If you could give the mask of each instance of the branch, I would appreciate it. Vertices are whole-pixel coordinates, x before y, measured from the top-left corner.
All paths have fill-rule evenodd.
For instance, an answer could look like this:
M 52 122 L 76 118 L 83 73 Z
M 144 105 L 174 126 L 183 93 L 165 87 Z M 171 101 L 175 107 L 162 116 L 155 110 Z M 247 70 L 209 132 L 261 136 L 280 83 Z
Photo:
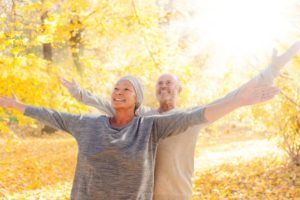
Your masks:
M 157 66 L 160 64 L 155 60 L 153 53 L 150 49 L 149 45 L 144 35 L 142 35 L 144 42 L 145 40 L 146 48 L 147 50 L 150 55 L 150 56 L 152 60 L 156 67 Z M 137 12 L 136 5 L 135 6 L 135 2 L 134 0 L 130 1 L 132 2 L 132 6 L 134 11 L 135 16 L 140 26 L 141 24 L 142 26 L 142 23 Z
M 289 97 L 284 93 L 281 91 L 280 90 L 280 94 L 283 96 L 289 101 L 295 105 L 295 106 L 300 107 L 300 106 L 296 101 Z

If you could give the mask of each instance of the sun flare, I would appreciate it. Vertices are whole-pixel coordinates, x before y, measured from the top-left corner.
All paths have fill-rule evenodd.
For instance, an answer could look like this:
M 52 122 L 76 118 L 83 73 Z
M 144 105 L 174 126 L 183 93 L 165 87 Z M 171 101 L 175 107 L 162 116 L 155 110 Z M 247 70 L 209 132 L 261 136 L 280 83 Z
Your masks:
M 196 32 L 209 46 L 213 47 L 218 54 L 222 54 L 222 57 L 233 59 L 233 62 L 241 60 L 245 57 L 250 56 L 259 56 L 267 52 L 271 52 L 272 48 L 278 46 L 278 44 L 287 43 L 291 42 L 291 36 L 296 33 L 296 28 L 295 23 L 299 21 L 299 13 L 298 16 L 292 13 L 299 1 L 293 0 L 285 1 L 287 0 L 228 0 L 224 1 L 220 0 L 202 0 L 193 2 L 197 4 L 197 13 L 192 22 L 192 26 L 196 28 Z

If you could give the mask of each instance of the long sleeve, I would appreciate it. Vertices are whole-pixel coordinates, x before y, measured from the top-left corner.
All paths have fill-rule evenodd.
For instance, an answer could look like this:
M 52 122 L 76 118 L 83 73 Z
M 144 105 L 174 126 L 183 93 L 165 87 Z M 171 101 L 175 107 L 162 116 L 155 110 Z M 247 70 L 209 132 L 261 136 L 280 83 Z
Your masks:
M 58 112 L 54 110 L 40 107 L 28 106 L 25 110 L 24 115 L 30 117 L 50 126 L 54 128 L 56 128 L 62 130 L 71 134 L 76 138 L 80 137 L 79 136 L 80 129 L 81 125 L 80 120 L 81 122 L 82 116 L 80 115 L 73 115 L 68 113 Z
M 112 107 L 110 102 L 105 99 L 98 96 L 94 95 L 91 93 L 78 87 L 79 86 L 76 86 L 69 89 L 70 94 L 77 100 L 82 103 L 96 108 L 100 111 L 105 113 L 110 116 L 113 116 L 115 112 L 115 111 Z
M 205 108 L 199 107 L 195 108 L 188 111 L 178 111 L 178 112 L 167 115 L 161 115 L 151 116 L 154 118 L 153 125 L 153 132 L 158 140 L 169 136 L 178 134 L 185 131 L 188 128 L 195 125 L 199 125 L 204 124 L 208 121 L 204 118 L 204 112 Z
M 139 116 L 143 116 L 147 115 L 147 113 L 152 109 L 146 106 L 141 105 L 136 111 L 136 115 Z

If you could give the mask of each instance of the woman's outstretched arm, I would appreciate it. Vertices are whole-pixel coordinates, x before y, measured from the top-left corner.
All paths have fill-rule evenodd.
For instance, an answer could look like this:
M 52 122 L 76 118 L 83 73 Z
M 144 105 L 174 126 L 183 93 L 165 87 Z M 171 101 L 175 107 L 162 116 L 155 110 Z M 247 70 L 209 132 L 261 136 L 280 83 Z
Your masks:
M 73 115 L 68 113 L 60 112 L 55 111 L 55 110 L 32 106 L 26 104 L 20 101 L 19 101 L 13 94 L 11 98 L 4 96 L 0 96 L 0 107 L 7 108 L 11 108 L 19 111 L 24 114 L 24 115 L 37 120 L 54 128 L 55 128 L 71 133 L 76 138 L 80 131 L 79 131 L 81 127 L 82 116 L 80 115 Z
M 157 140 L 164 138 L 169 136 L 178 134 L 184 131 L 188 128 L 195 125 L 199 125 L 210 122 L 210 121 L 214 121 L 235 110 L 239 108 L 244 106 L 251 105 L 263 102 L 271 99 L 278 93 L 278 89 L 272 86 L 260 87 L 252 87 L 256 84 L 254 80 L 241 89 L 238 94 L 226 99 L 223 101 L 205 106 L 196 108 L 188 111 L 178 112 L 173 114 L 157 116 L 152 116 L 154 119 L 153 128 L 153 132 Z
M 226 96 L 215 101 L 211 103 L 206 106 L 206 111 L 205 116 L 209 123 L 218 119 L 227 113 L 236 108 L 241 106 L 238 104 L 243 104 L 242 99 L 234 98 L 238 95 L 247 95 L 244 93 L 251 90 L 255 90 L 255 88 L 266 88 L 272 85 L 274 80 L 278 75 L 283 67 L 299 52 L 300 48 L 300 41 L 297 41 L 287 49 L 287 51 L 280 55 L 277 55 L 277 51 L 278 50 L 274 49 L 271 61 L 269 65 L 258 75 L 249 81 L 239 88 L 231 92 Z M 271 91 L 267 92 L 266 90 L 262 97 L 267 101 Z M 275 88 L 270 90 L 276 90 Z M 254 94 L 257 95 L 259 94 Z
M 297 41 L 284 53 L 278 57 L 276 49 L 275 51 L 274 49 L 271 64 L 257 76 L 246 83 L 244 85 L 233 91 L 224 97 L 202 107 L 199 107 L 188 112 L 179 112 L 173 115 L 161 116 L 154 119 L 154 131 L 158 139 L 182 132 L 190 126 L 202 124 L 206 123 L 206 124 L 210 123 L 243 106 L 251 105 L 270 100 L 280 91 L 277 88 L 272 86 L 273 81 L 277 76 L 282 68 L 297 54 L 300 49 L 300 41 Z

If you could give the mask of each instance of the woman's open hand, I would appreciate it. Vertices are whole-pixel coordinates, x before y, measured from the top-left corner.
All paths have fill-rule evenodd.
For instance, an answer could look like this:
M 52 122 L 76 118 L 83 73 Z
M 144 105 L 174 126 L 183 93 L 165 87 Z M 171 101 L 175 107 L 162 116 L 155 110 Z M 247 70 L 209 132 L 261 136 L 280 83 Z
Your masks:
M 23 113 L 24 112 L 27 105 L 24 104 L 18 100 L 14 94 L 13 93 L 11 98 L 4 96 L 0 96 L 0 107 L 7 108 L 11 108 L 16 109 Z
M 271 99 L 276 95 L 278 94 L 279 90 L 279 89 L 273 86 L 265 85 L 262 86 L 257 84 L 257 80 L 255 79 L 254 79 L 248 83 L 241 88 L 237 94 L 236 97 L 243 107 L 244 106 L 251 105 L 267 101 Z
M 277 49 L 273 49 L 272 59 L 271 63 L 271 67 L 273 67 L 277 70 L 279 70 L 285 66 L 300 50 L 300 41 L 297 41 L 284 53 L 278 56 L 277 53 Z

